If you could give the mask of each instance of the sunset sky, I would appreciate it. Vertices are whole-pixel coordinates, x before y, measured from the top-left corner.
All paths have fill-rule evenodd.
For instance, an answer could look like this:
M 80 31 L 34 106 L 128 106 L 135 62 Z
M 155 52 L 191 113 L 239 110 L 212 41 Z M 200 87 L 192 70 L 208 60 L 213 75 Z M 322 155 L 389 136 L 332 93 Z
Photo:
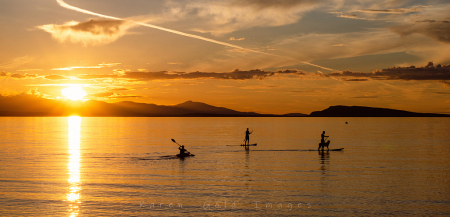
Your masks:
M 333 0 L 129 0 L 0 0 L 0 94 L 4 96 L 26 94 L 52 99 L 66 99 L 61 90 L 68 87 L 76 87 L 86 92 L 85 99 L 112 102 L 127 101 L 171 105 L 191 100 L 241 111 L 279 114 L 296 112 L 305 113 L 324 109 L 332 105 L 353 105 L 392 108 L 417 112 L 450 113 L 450 0 L 357 0 L 353 1 Z

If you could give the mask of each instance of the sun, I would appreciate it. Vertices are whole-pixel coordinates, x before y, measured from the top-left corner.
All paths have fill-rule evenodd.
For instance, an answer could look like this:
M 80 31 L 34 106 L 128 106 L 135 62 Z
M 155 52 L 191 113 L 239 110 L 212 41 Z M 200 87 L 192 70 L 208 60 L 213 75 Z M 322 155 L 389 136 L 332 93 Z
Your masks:
M 70 86 L 61 90 L 62 95 L 66 98 L 74 101 L 81 100 L 85 99 L 84 98 L 87 94 L 81 86 Z

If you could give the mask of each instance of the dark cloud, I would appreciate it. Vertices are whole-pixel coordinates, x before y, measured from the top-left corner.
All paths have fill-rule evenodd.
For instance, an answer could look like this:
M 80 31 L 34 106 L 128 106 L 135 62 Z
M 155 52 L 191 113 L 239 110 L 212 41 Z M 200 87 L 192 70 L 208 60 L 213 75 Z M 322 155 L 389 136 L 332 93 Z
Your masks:
M 291 8 L 296 6 L 303 5 L 308 6 L 318 4 L 322 1 L 318 0 L 233 0 L 231 4 L 234 6 L 247 6 L 254 7 L 259 9 L 272 8 Z
M 302 71 L 296 70 L 265 71 L 257 69 L 253 70 L 245 71 L 241 71 L 237 69 L 231 72 L 222 73 L 206 72 L 192 72 L 188 73 L 184 72 L 170 72 L 166 71 L 154 72 L 126 72 L 122 75 L 81 75 L 77 78 L 84 79 L 89 79 L 112 78 L 119 78 L 139 80 L 162 80 L 185 79 L 212 79 L 235 80 L 240 80 L 257 79 L 262 80 L 268 77 L 276 75 L 305 75 L 306 73 Z
M 417 8 L 404 8 L 388 9 L 378 10 L 374 9 L 358 10 L 358 12 L 371 13 L 387 13 L 391 14 L 396 13 L 409 13 L 414 12 L 421 11 L 424 9 L 420 7 L 415 7 Z
M 417 23 L 428 23 L 426 22 L 430 23 L 433 23 L 437 21 L 433 20 L 423 20 L 421 21 L 414 21 Z
M 380 98 L 377 96 L 356 96 L 358 97 L 352 97 L 354 98 L 363 99 L 367 99 Z
M 366 81 L 369 79 L 355 79 L 341 78 L 341 81 Z
M 410 35 L 415 33 L 422 34 L 439 41 L 446 43 L 450 43 L 450 22 L 446 21 L 426 20 L 416 21 L 416 23 L 407 25 L 395 26 L 390 28 L 392 31 L 402 36 Z
M 442 81 L 446 82 L 450 81 L 450 65 L 438 65 L 434 66 L 433 62 L 429 62 L 426 66 L 420 67 L 411 66 L 409 67 L 394 67 L 386 69 L 378 70 L 371 73 L 356 72 L 352 72 L 348 70 L 341 72 L 337 72 L 329 74 L 323 76 L 340 77 L 354 77 L 361 78 L 359 77 L 370 78 L 376 80 L 429 80 Z
M 293 93 L 311 93 L 316 91 L 314 90 L 291 90 L 286 92 Z
M 448 92 L 433 92 L 437 94 L 449 95 L 450 93 Z

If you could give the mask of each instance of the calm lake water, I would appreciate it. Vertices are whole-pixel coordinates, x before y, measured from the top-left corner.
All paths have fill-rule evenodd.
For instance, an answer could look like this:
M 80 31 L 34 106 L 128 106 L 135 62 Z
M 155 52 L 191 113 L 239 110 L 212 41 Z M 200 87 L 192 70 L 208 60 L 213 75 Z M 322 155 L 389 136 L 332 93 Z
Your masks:
M 47 117 L 40 118 L 0 117 L 0 216 L 111 216 L 115 215 L 134 216 L 288 216 L 293 215 L 316 216 L 450 216 L 450 118 L 109 118 Z M 323 129 L 331 138 L 330 148 L 346 148 L 341 152 L 331 152 L 305 151 L 317 148 Z M 178 151 L 178 145 L 172 142 L 171 137 L 196 156 L 182 160 L 173 157 Z M 244 141 L 246 127 L 253 131 L 249 142 L 259 144 L 247 151 L 238 145 Z

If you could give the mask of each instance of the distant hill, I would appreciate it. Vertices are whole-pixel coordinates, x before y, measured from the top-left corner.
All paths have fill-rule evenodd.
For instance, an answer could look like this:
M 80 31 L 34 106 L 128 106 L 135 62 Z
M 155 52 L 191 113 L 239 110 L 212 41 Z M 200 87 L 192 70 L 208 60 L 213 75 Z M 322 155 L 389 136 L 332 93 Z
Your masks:
M 450 115 L 439 114 L 425 113 L 418 113 L 400 110 L 391 109 L 383 108 L 378 108 L 358 106 L 343 106 L 339 105 L 337 106 L 331 106 L 325 110 L 312 112 L 309 116 L 312 117 L 450 117 Z
M 173 107 L 187 110 L 191 112 L 190 113 L 185 115 L 190 116 L 261 116 L 263 115 L 257 113 L 251 112 L 241 112 L 221 107 L 217 107 L 209 105 L 204 103 L 188 101 L 174 106 Z
M 299 113 L 289 113 L 287 114 L 286 114 L 280 116 L 287 117 L 307 117 L 310 115 Z
M 300 113 L 290 113 L 282 115 L 266 114 L 262 114 L 251 112 L 242 112 L 222 107 L 218 107 L 199 102 L 188 101 L 183 103 L 171 106 L 132 102 L 126 101 L 115 103 L 108 103 L 100 101 L 90 100 L 84 102 L 67 100 L 65 101 L 47 99 L 27 94 L 22 94 L 14 96 L 0 96 L 0 116 L 64 116 L 77 115 L 87 117 L 450 117 L 450 115 L 423 113 L 417 113 L 399 110 L 380 108 L 376 108 L 357 106 L 332 106 L 322 111 L 316 111 L 308 115 Z
M 83 102 L 79 101 L 66 101 L 46 99 L 31 95 L 24 94 L 13 96 L 0 96 L 0 116 L 65 116 L 76 115 L 88 117 L 280 117 L 284 115 L 262 114 L 251 112 L 242 112 L 220 107 L 210 105 L 200 102 L 195 102 L 189 101 L 179 104 L 171 106 L 141 103 L 127 101 L 115 103 L 108 103 L 99 101 L 91 100 Z M 289 115 L 287 116 L 308 116 L 304 114 L 297 114 Z

